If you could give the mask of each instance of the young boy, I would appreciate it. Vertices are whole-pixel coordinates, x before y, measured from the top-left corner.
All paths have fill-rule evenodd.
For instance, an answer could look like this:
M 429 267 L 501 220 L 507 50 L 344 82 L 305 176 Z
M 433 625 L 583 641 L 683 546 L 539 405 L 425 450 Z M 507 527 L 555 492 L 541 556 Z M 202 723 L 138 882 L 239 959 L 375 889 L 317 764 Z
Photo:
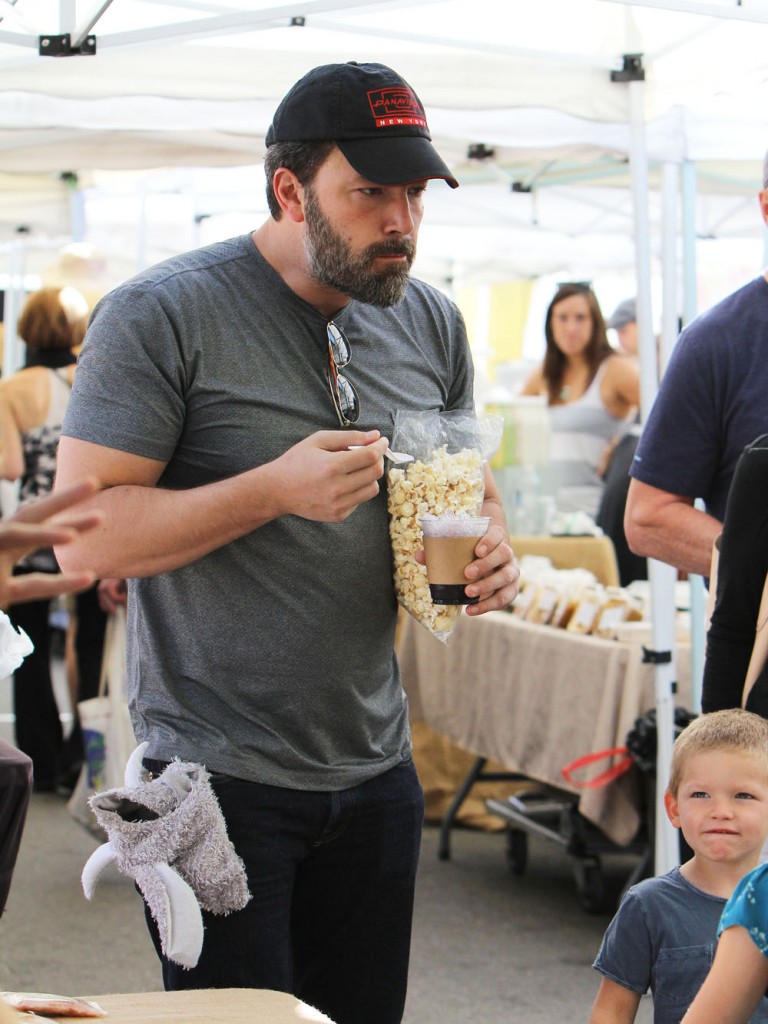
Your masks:
M 728 897 L 742 877 L 756 866 L 768 831 L 768 720 L 743 710 L 726 710 L 700 716 L 684 729 L 674 744 L 669 783 L 664 799 L 670 822 L 680 829 L 694 856 L 664 876 L 644 880 L 627 892 L 607 930 L 593 967 L 604 976 L 590 1016 L 590 1024 L 633 1024 L 641 997 L 650 987 L 654 1002 L 654 1024 L 678 1024 L 708 973 L 714 954 L 719 918 Z M 751 1019 L 751 1024 L 768 1022 L 768 999 L 764 998 Z

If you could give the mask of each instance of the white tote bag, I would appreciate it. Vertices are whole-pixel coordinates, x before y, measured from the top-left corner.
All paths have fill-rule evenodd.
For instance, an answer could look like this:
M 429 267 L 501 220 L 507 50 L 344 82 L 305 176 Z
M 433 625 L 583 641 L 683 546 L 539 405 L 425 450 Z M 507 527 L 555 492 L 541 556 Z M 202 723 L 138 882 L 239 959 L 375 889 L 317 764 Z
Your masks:
M 84 741 L 84 760 L 80 775 L 68 804 L 68 809 L 75 819 L 90 829 L 100 831 L 87 801 L 93 793 L 123 786 L 126 762 L 136 746 L 125 693 L 126 657 L 126 626 L 125 609 L 121 607 L 109 617 L 106 627 L 98 697 L 77 703 Z

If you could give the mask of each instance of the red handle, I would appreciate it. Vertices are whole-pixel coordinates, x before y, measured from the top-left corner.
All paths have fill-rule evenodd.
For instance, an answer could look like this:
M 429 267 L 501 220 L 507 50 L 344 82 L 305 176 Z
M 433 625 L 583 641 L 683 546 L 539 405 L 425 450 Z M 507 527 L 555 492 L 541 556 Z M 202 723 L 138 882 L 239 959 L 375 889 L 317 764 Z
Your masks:
M 612 781 L 628 771 L 634 762 L 633 758 L 629 755 L 627 746 L 621 746 L 581 756 L 561 769 L 562 776 L 573 785 L 580 788 L 596 788 Z M 573 778 L 571 773 L 578 769 L 616 755 L 624 755 L 621 759 L 591 780 L 585 781 L 580 781 Z

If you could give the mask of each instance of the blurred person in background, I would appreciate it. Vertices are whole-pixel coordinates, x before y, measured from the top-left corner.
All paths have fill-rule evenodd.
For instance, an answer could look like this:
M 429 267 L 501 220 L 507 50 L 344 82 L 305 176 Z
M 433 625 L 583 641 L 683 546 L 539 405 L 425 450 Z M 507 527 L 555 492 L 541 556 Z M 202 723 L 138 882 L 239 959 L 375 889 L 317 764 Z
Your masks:
M 546 352 L 542 363 L 529 378 L 521 393 L 525 395 L 542 395 L 546 397 L 551 419 L 551 458 L 550 467 L 558 510 L 562 512 L 584 512 L 595 520 L 604 488 L 602 474 L 608 448 L 626 429 L 639 404 L 639 373 L 633 361 L 615 352 L 608 342 L 605 323 L 596 297 L 590 286 L 580 283 L 566 283 L 559 287 L 548 308 L 545 320 Z
M 18 322 L 18 333 L 26 346 L 25 367 L 0 382 L 0 478 L 19 483 L 18 499 L 20 508 L 52 491 L 60 431 L 75 374 L 76 352 L 84 338 L 88 312 L 87 300 L 75 288 L 43 288 L 28 296 Z M 45 596 L 12 609 L 11 618 L 30 638 L 35 648 L 14 674 L 15 743 L 33 760 L 35 790 L 54 791 L 59 784 L 71 789 L 82 759 L 82 736 L 77 718 L 66 744 L 51 675 L 51 597 Z M 77 596 L 75 646 L 78 681 L 73 703 L 97 693 L 106 616 L 100 608 L 95 585 Z M 18 575 L 59 572 L 52 548 L 43 548 L 23 558 L 13 571 Z
M 635 580 L 648 578 L 647 558 L 634 553 L 630 548 L 624 530 L 624 516 L 630 480 L 629 472 L 637 446 L 641 430 L 638 413 L 625 433 L 609 444 L 605 454 L 605 467 L 602 473 L 604 486 L 596 518 L 597 525 L 614 541 L 621 585 L 626 586 Z M 638 365 L 638 332 L 636 314 L 636 300 L 631 298 L 623 301 L 617 306 L 607 323 L 607 328 L 615 330 L 621 351 Z
M 14 576 L 13 569 L 18 561 L 40 547 L 68 543 L 79 533 L 93 528 L 101 521 L 98 513 L 84 512 L 76 507 L 81 500 L 94 494 L 98 486 L 94 477 L 76 486 L 27 504 L 0 524 L 0 659 L 4 661 L 3 675 L 30 653 L 27 638 L 19 637 L 5 611 L 9 606 L 75 592 L 94 586 L 94 578 L 91 572 L 61 573 L 28 573 Z M 10 744 L 0 739 L 0 780 L 2 787 L 0 806 L 0 916 L 5 910 L 26 818 L 32 784 L 33 765 L 30 758 Z
M 616 308 L 606 324 L 607 328 L 615 330 L 620 348 L 628 356 L 637 357 L 639 344 L 636 309 L 636 301 L 633 297 L 622 301 Z

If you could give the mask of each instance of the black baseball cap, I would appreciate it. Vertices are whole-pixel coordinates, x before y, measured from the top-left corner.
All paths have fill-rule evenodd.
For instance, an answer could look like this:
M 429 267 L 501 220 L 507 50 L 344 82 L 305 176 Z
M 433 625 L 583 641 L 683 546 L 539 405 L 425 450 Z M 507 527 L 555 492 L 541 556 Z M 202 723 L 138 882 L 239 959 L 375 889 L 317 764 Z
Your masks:
M 333 140 L 355 170 L 370 181 L 384 185 L 393 185 L 433 178 L 444 178 L 452 188 L 458 187 L 458 182 L 432 145 L 424 109 L 417 95 L 406 81 L 390 68 L 382 64 L 349 62 L 319 66 L 310 71 L 291 88 L 278 107 L 266 136 L 266 147 L 279 142 Z

